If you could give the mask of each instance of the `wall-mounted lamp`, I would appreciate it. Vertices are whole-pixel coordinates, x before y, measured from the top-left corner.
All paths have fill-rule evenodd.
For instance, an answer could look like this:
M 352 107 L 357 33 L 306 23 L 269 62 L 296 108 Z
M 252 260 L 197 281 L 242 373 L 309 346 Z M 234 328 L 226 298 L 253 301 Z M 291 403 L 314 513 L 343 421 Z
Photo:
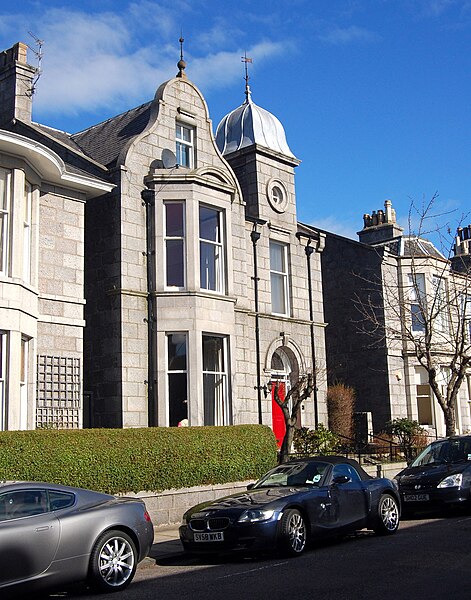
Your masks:
M 393 373 L 395 376 L 397 380 L 397 381 L 401 381 L 403 376 L 401 371 L 399 370 L 398 370 Z
M 269 382 L 263 385 L 259 386 L 254 386 L 254 389 L 263 391 L 265 397 L 266 399 L 269 394 L 270 396 L 273 386 L 271 381 L 269 381 Z

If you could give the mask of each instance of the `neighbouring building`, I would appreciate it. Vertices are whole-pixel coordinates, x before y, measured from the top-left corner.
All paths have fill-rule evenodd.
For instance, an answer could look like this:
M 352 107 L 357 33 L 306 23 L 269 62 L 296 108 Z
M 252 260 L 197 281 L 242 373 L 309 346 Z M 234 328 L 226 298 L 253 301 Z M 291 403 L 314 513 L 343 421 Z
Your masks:
M 299 163 L 288 146 L 282 124 L 272 115 L 252 102 L 247 84 L 245 102 L 226 116 L 214 136 L 204 96 L 186 76 L 183 58 L 178 64 L 178 76 L 160 85 L 152 101 L 73 135 L 30 121 L 34 69 L 27 64 L 25 46 L 20 43 L 0 55 L 0 83 L 1 117 L 0 192 L 3 198 L 2 229 L 3 261 L 0 324 L 3 363 L 0 382 L 2 430 L 54 425 L 68 426 L 129 427 L 263 423 L 271 425 L 280 439 L 284 431 L 280 413 L 271 395 L 272 382 L 279 381 L 286 390 L 298 375 L 315 370 L 317 386 L 301 411 L 300 422 L 308 426 L 327 421 L 323 300 L 320 258 L 325 235 L 302 227 L 297 223 L 294 169 Z
M 463 340 L 463 355 L 471 356 L 471 226 L 459 229 L 450 261 L 429 240 L 404 234 L 403 230 L 396 222 L 396 214 L 388 199 L 383 210 L 364 215 L 364 227 L 359 233 L 359 242 L 326 232 L 325 246 L 322 256 L 322 274 L 326 328 L 326 345 L 329 383 L 342 382 L 354 388 L 357 396 L 356 410 L 364 417 L 365 427 L 370 433 L 382 431 L 387 422 L 396 418 L 407 417 L 418 421 L 432 436 L 446 434 L 443 412 L 433 394 L 425 368 L 421 366 L 413 349 L 415 337 L 426 334 L 422 313 L 430 314 L 434 340 L 431 347 L 437 358 L 439 385 L 443 390 L 449 380 L 449 363 L 453 356 L 456 338 Z M 461 385 L 455 409 L 457 432 L 471 431 L 471 365 Z
M 82 423 L 84 300 L 84 214 L 86 200 L 109 191 L 113 186 L 105 180 L 106 170 L 76 149 L 72 151 L 56 139 L 59 133 L 31 122 L 32 89 L 35 69 L 26 63 L 26 45 L 19 43 L 0 54 L 0 429 L 29 429 L 59 424 L 64 427 L 80 427 Z

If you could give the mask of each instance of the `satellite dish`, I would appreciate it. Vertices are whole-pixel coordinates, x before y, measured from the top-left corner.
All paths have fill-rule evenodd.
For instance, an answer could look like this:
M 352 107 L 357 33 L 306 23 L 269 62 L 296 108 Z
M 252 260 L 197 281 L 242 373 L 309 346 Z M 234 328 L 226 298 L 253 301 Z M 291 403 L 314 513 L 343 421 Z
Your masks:
M 162 161 L 164 168 L 169 169 L 174 168 L 177 166 L 176 155 L 169 149 L 163 149 L 162 152 Z

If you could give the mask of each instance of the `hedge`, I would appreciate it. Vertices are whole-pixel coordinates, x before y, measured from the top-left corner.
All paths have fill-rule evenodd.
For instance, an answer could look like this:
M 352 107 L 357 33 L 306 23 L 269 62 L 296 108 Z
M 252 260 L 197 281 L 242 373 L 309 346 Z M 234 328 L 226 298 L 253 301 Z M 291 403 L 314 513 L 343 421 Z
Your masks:
M 271 428 L 259 425 L 237 425 L 239 426 L 123 429 L 45 430 L 0 432 L 0 480 L 24 480 L 43 481 L 93 489 L 111 494 L 144 491 L 154 492 L 202 485 L 217 484 L 255 479 L 277 463 L 276 442 Z

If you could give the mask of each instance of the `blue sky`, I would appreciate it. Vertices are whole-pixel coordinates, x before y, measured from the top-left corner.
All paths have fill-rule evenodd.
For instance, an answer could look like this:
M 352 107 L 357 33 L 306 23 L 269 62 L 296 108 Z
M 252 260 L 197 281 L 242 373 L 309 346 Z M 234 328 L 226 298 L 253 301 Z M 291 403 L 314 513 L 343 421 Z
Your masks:
M 276 115 L 283 123 L 291 150 L 303 162 L 297 169 L 298 219 L 356 239 L 355 232 L 362 228 L 362 214 L 382 208 L 385 199 L 391 199 L 402 225 L 406 228 L 411 200 L 420 205 L 439 192 L 435 208 L 438 223 L 470 222 L 471 169 L 471 0 L 273 0 L 267 1 L 241 0 L 83 1 L 24 0 L 0 11 L 0 49 L 4 49 L 21 40 L 36 48 L 31 32 L 44 42 L 41 74 L 34 99 L 34 120 L 73 133 L 151 99 L 160 83 L 176 75 L 181 30 L 185 39 L 184 50 L 188 77 L 199 86 L 206 98 L 215 129 L 221 117 L 244 101 L 244 53 L 251 57 L 250 80 L 253 101 Z M 29 63 L 36 64 L 35 55 L 29 52 Z

